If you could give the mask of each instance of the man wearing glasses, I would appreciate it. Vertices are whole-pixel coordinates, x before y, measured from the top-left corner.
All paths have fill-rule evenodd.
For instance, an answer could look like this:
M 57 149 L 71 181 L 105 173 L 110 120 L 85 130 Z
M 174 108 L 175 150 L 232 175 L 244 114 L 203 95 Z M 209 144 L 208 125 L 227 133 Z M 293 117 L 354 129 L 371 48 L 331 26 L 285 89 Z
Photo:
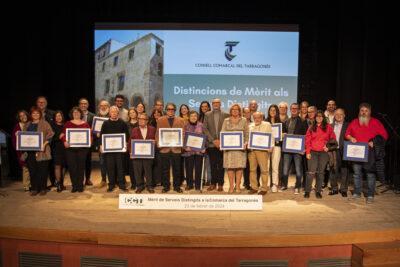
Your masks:
M 163 188 L 162 192 L 167 193 L 170 189 L 170 169 L 172 165 L 173 179 L 173 187 L 175 192 L 181 193 L 184 191 L 180 188 L 181 182 L 181 159 L 182 147 L 160 147 L 160 159 L 162 163 L 162 180 Z M 176 105 L 173 103 L 167 103 L 165 109 L 167 114 L 157 119 L 157 128 L 156 135 L 157 145 L 159 145 L 159 128 L 181 128 L 183 133 L 184 123 L 184 119 L 175 116 L 176 109 Z

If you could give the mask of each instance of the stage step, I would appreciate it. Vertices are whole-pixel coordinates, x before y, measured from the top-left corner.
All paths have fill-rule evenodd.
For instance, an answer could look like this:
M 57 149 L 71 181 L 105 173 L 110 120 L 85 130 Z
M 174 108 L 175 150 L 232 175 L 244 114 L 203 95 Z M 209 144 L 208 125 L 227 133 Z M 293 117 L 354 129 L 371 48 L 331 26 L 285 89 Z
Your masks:
M 370 266 L 368 267 L 377 266 L 400 266 L 400 241 L 395 241 L 393 242 L 374 243 L 356 244 L 353 245 L 352 254 L 352 266 Z

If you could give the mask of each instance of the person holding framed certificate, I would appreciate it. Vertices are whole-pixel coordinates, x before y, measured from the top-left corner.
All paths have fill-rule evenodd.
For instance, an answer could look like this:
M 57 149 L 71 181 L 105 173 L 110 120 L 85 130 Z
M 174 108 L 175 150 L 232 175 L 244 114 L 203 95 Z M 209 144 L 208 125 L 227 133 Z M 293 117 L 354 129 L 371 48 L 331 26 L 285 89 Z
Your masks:
M 162 183 L 163 187 L 162 193 L 167 193 L 170 189 L 170 168 L 172 165 L 173 177 L 173 187 L 175 192 L 181 193 L 183 192 L 181 188 L 181 179 L 182 175 L 181 170 L 181 159 L 182 147 L 164 147 L 160 146 L 160 132 L 159 134 L 161 128 L 179 128 L 183 133 L 184 124 L 185 124 L 183 119 L 175 116 L 176 109 L 176 105 L 173 103 L 166 103 L 166 115 L 159 118 L 157 122 L 156 139 L 157 144 L 160 148 L 160 159 L 162 163 Z M 176 136 L 179 138 L 179 135 L 168 135 L 169 137 Z M 170 140 L 175 142 L 178 140 Z
M 234 150 L 224 151 L 223 160 L 223 165 L 225 169 L 227 169 L 229 180 L 229 193 L 237 192 L 235 193 L 240 193 L 241 191 L 240 187 L 243 170 L 246 166 L 247 154 L 245 148 L 247 145 L 249 133 L 248 130 L 248 124 L 246 118 L 242 117 L 242 110 L 239 104 L 235 103 L 230 108 L 230 117 L 226 118 L 223 123 L 222 127 L 221 132 L 235 131 L 239 131 L 243 132 L 244 145 L 243 149 L 239 150 Z
M 17 122 L 12 132 L 12 143 L 13 147 L 16 152 L 18 162 L 21 169 L 22 181 L 23 187 L 25 191 L 30 191 L 31 185 L 29 171 L 26 162 L 26 152 L 20 151 L 17 150 L 17 133 L 21 131 L 25 131 L 29 121 L 28 122 L 29 115 L 27 111 L 23 110 L 19 110 L 16 116 Z
M 126 186 L 125 174 L 124 163 L 126 152 L 115 152 L 113 153 L 104 153 L 104 157 L 106 165 L 107 173 L 109 179 L 109 183 L 108 187 L 107 192 L 113 192 L 117 182 L 120 190 L 127 191 Z M 102 126 L 100 134 L 100 139 L 103 134 L 124 134 L 127 142 L 130 135 L 126 122 L 119 118 L 119 108 L 116 106 L 111 106 L 109 112 L 110 116 L 109 120 L 105 121 Z M 103 154 L 102 146 L 100 146 L 100 150 Z
M 275 140 L 274 144 L 270 158 L 271 158 L 272 180 L 271 192 L 276 193 L 274 192 L 278 192 L 279 179 L 280 173 L 281 160 L 282 150 L 281 151 L 282 143 L 282 138 L 279 140 Z M 280 124 L 281 126 L 281 137 L 282 137 L 282 134 L 286 132 L 285 124 L 281 122 L 279 114 L 279 109 L 277 105 L 274 104 L 269 107 L 267 116 L 266 121 L 270 123 L 272 125 L 276 124 Z
M 31 181 L 31 195 L 34 196 L 38 194 L 43 195 L 47 194 L 47 180 L 49 173 L 49 165 L 51 158 L 51 149 L 49 145 L 54 133 L 50 125 L 46 120 L 42 119 L 43 117 L 42 112 L 36 107 L 32 107 L 30 113 L 32 121 L 27 124 L 26 131 L 37 132 L 41 132 L 43 135 L 43 142 L 41 151 L 28 151 L 26 160 L 30 175 Z
M 253 118 L 254 122 L 249 124 L 249 130 L 250 134 L 253 134 L 253 138 L 250 138 L 249 146 L 260 147 L 268 145 L 264 143 L 264 137 L 262 142 L 257 142 L 257 139 L 254 137 L 256 133 L 261 134 L 269 134 L 269 140 L 270 148 L 265 150 L 253 149 L 249 150 L 248 154 L 250 173 L 250 183 L 251 189 L 249 190 L 249 194 L 253 194 L 257 193 L 259 189 L 257 175 L 257 167 L 260 167 L 261 179 L 261 186 L 259 194 L 264 196 L 268 190 L 269 174 L 268 176 L 269 170 L 270 154 L 272 151 L 272 128 L 270 122 L 263 121 L 264 115 L 263 113 L 258 111 L 253 113 Z
M 62 140 L 66 149 L 66 159 L 72 185 L 71 193 L 84 192 L 84 171 L 85 173 L 87 155 L 89 152 L 89 147 L 71 147 L 67 140 L 66 134 L 68 129 L 89 129 L 90 132 L 90 127 L 88 123 L 82 120 L 83 114 L 79 107 L 74 106 L 71 110 L 69 115 L 71 120 L 66 122 L 63 129 L 63 133 Z M 88 138 L 92 138 L 91 137 L 90 133 Z
M 203 159 L 205 151 L 205 144 L 206 138 L 203 134 L 203 124 L 198 121 L 199 114 L 195 111 L 189 111 L 189 117 L 188 122 L 184 128 L 186 140 L 184 150 L 185 151 L 181 156 L 185 158 L 184 162 L 185 162 L 187 184 L 185 190 L 190 190 L 194 188 L 196 190 L 200 190 L 201 184 L 201 179 L 203 164 Z M 195 174 L 194 179 L 194 187 L 193 184 L 193 170 Z
M 78 106 L 81 110 L 83 114 L 83 116 L 82 120 L 86 122 L 91 126 L 92 126 L 95 114 L 91 112 L 88 110 L 89 106 L 89 101 L 85 98 L 80 98 L 78 102 Z M 87 154 L 87 157 L 85 163 L 85 171 L 84 176 L 85 174 L 85 180 L 84 184 L 90 186 L 94 184 L 91 181 L 92 161 L 92 148 L 95 148 L 94 147 L 93 143 Z
M 133 158 L 131 159 L 134 172 L 134 176 L 136 180 L 135 185 L 137 186 L 136 193 L 141 193 L 146 187 L 149 193 L 154 193 L 153 182 L 153 176 L 152 167 L 154 159 L 149 157 L 150 158 L 136 158 L 133 154 Z M 156 129 L 152 126 L 148 124 L 149 119 L 146 113 L 142 113 L 138 115 L 138 127 L 133 128 L 131 134 L 131 140 L 151 140 L 155 142 Z M 153 154 L 154 157 L 154 151 Z
M 375 164 L 374 153 L 374 144 L 373 139 L 379 135 L 386 141 L 388 138 L 388 133 L 382 124 L 378 119 L 371 117 L 371 105 L 367 103 L 361 103 L 359 106 L 359 113 L 358 118 L 354 119 L 349 125 L 346 131 L 345 136 L 346 139 L 353 143 L 362 142 L 368 143 L 369 150 L 368 155 L 368 160 L 366 163 L 358 162 L 353 162 L 354 182 L 354 192 L 351 200 L 356 200 L 361 198 L 362 184 L 362 178 L 363 170 L 365 170 L 367 175 L 368 188 L 367 203 L 370 204 L 374 202 L 375 184 L 376 177 L 374 171 Z
M 325 170 L 328 163 L 329 159 L 327 144 L 330 140 L 335 140 L 336 138 L 335 134 L 330 124 L 328 124 L 327 119 L 324 114 L 323 110 L 318 110 L 316 116 L 315 123 L 307 130 L 306 137 L 305 148 L 306 146 L 306 155 L 308 167 L 304 197 L 309 199 L 314 176 L 316 180 L 316 189 L 315 193 L 317 198 L 323 198 L 321 193 Z
M 295 153 L 283 152 L 283 166 L 282 183 L 281 190 L 286 190 L 288 186 L 288 181 L 289 173 L 292 161 L 294 161 L 295 168 L 296 174 L 296 181 L 294 190 L 294 194 L 299 194 L 301 189 L 303 173 L 303 158 L 304 152 L 300 153 Z M 285 126 L 284 126 L 287 130 L 287 134 L 301 135 L 305 135 L 308 127 L 307 122 L 299 117 L 299 103 L 292 103 L 290 106 L 291 117 L 285 121 Z

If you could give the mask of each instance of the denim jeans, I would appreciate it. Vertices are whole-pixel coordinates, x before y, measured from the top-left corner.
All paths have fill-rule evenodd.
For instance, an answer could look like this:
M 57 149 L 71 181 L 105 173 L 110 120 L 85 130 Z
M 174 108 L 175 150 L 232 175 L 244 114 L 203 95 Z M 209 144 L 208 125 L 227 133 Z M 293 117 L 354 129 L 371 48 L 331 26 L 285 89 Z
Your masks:
M 296 181 L 295 188 L 301 188 L 301 185 L 303 173 L 303 163 L 302 158 L 304 157 L 300 154 L 290 153 L 284 153 L 283 156 L 283 169 L 282 182 L 282 186 L 288 187 L 288 179 L 291 163 L 293 158 L 294 161 L 296 173 Z
M 354 194 L 359 195 L 361 195 L 362 187 L 363 164 L 357 163 L 353 163 L 354 181 Z M 375 184 L 376 178 L 374 173 L 370 172 L 367 171 L 366 173 L 368 185 L 368 192 L 367 196 L 370 197 L 374 197 L 375 189 Z

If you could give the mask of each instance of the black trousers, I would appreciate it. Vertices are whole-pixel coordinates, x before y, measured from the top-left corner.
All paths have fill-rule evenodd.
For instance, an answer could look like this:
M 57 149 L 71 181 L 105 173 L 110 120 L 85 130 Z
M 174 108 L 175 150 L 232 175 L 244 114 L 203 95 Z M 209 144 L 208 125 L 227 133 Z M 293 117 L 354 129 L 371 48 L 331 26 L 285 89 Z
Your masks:
M 153 188 L 152 171 L 153 159 L 135 159 L 130 161 L 132 161 L 132 163 L 134 171 L 134 175 L 136 179 L 135 183 L 139 189 L 143 189 L 146 185 L 147 188 Z
M 50 160 L 40 161 L 36 161 L 36 155 L 35 157 L 36 152 L 28 152 L 27 162 L 27 166 L 29 171 L 31 182 L 31 187 L 32 191 L 37 191 L 37 192 L 41 191 L 46 190 L 47 186 L 47 180 L 49 173 L 49 164 Z
M 117 182 L 120 189 L 125 189 L 126 187 L 125 174 L 124 163 L 126 159 L 126 153 L 122 152 L 120 153 L 105 153 L 103 154 L 105 159 L 107 171 L 109 182 L 109 188 L 114 188 Z
M 339 150 L 335 150 L 336 156 L 336 163 L 334 167 L 330 169 L 330 183 L 333 190 L 337 190 L 338 188 L 338 181 L 340 184 L 340 191 L 347 192 L 348 190 L 348 186 L 350 178 L 350 176 L 348 162 L 342 160 L 342 155 Z
M 186 176 L 187 182 L 187 186 L 192 187 L 193 187 L 193 182 L 194 182 L 196 190 L 200 190 L 201 180 L 201 175 L 203 164 L 203 155 L 190 155 L 192 156 L 185 157 Z M 194 174 L 194 181 L 193 178 L 193 172 Z
M 172 165 L 173 179 L 173 185 L 174 189 L 176 189 L 180 188 L 181 182 L 181 168 L 182 170 L 181 161 L 181 154 L 179 153 L 175 153 L 169 152 L 171 153 L 160 153 L 160 157 L 162 164 L 162 183 L 164 188 L 166 189 L 170 189 L 171 184 L 170 183 L 170 168 Z
M 306 183 L 305 192 L 311 192 L 311 188 L 313 179 L 315 176 L 316 180 L 316 192 L 321 192 L 322 188 L 322 184 L 324 180 L 324 175 L 329 159 L 328 153 L 326 152 L 319 152 L 311 151 L 311 159 L 307 161 L 308 165 L 308 169 Z
M 211 169 L 211 174 L 212 178 L 211 180 L 211 184 L 214 185 L 219 184 L 217 185 L 223 186 L 224 182 L 224 178 L 223 157 L 223 153 L 219 149 L 214 147 L 211 147 L 207 149 L 207 151 L 209 156 Z
M 136 178 L 135 179 L 136 175 L 134 169 L 134 160 L 130 159 L 129 162 L 129 174 L 130 178 L 131 186 L 136 187 L 137 183 Z
M 67 148 L 65 154 L 66 152 L 66 159 L 72 185 L 73 188 L 79 190 L 79 189 L 83 189 L 84 174 L 86 165 L 87 154 L 89 153 L 89 148 Z
M 153 187 L 155 187 L 160 184 L 161 184 L 162 176 L 162 163 L 160 155 L 159 149 L 156 148 L 155 151 L 155 157 L 153 163 L 153 178 L 152 176 Z
M 86 180 L 90 180 L 91 176 L 92 166 L 92 154 L 90 149 L 89 147 L 85 162 L 85 178 Z

